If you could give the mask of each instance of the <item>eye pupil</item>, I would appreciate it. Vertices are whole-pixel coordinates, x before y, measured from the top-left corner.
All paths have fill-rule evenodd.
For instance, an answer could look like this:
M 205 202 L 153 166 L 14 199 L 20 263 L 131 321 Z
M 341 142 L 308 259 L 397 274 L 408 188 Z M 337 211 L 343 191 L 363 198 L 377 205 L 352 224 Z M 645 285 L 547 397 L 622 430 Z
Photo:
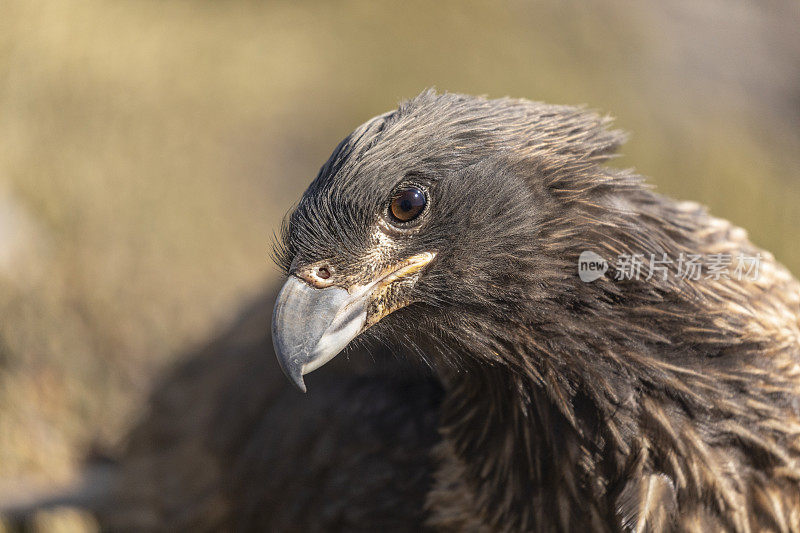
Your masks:
M 396 192 L 392 200 L 390 207 L 390 212 L 393 218 L 400 222 L 407 222 L 412 220 L 418 216 L 423 210 L 427 202 L 425 194 L 423 191 L 415 187 L 407 187 Z

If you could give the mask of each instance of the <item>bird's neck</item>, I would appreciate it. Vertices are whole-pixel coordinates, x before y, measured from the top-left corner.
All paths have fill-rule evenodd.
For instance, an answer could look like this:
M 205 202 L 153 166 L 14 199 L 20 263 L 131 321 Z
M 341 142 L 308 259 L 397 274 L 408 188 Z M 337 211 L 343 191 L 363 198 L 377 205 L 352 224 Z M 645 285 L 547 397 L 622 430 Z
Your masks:
M 467 508 L 475 509 L 474 519 L 491 530 L 525 530 L 550 524 L 553 530 L 603 530 L 625 518 L 617 516 L 619 497 L 641 491 L 636 483 L 648 478 L 666 484 L 664 510 L 676 499 L 672 480 L 689 480 L 688 491 L 695 495 L 714 493 L 720 514 L 743 520 L 729 509 L 743 508 L 735 488 L 745 470 L 731 474 L 728 455 L 706 440 L 695 421 L 721 420 L 743 434 L 779 415 L 772 411 L 756 413 L 744 401 L 750 397 L 758 405 L 770 406 L 760 393 L 743 388 L 742 376 L 708 372 L 710 361 L 730 360 L 733 352 L 744 362 L 760 343 L 749 345 L 734 335 L 720 336 L 704 313 L 664 315 L 659 322 L 628 310 L 626 322 L 614 316 L 574 322 L 561 334 L 544 323 L 520 323 L 506 327 L 483 320 L 484 334 L 464 333 L 448 340 L 470 355 L 459 358 L 460 364 L 438 369 L 446 392 L 441 412 L 441 465 L 436 483 L 460 484 Z M 430 504 L 446 522 L 456 516 L 443 501 Z M 470 523 L 439 524 L 457 529 L 470 529 Z M 698 326 L 689 331 L 675 327 L 677 322 Z M 430 498 L 454 493 L 435 489 Z M 573 320 L 562 314 L 559 328 Z M 547 334 L 530 335 L 532 327 Z
M 571 301 L 572 293 L 555 302 L 538 302 L 521 313 L 484 314 L 474 320 L 462 319 L 460 332 L 439 342 L 459 354 L 458 363 L 438 369 L 447 395 L 441 410 L 441 469 L 436 482 L 459 480 L 469 508 L 475 509 L 477 519 L 491 530 L 525 530 L 550 524 L 553 530 L 607 530 L 607 524 L 617 523 L 615 499 L 627 487 L 617 486 L 636 462 L 644 449 L 659 447 L 665 457 L 680 457 L 675 451 L 682 444 L 656 435 L 676 428 L 702 447 L 687 421 L 694 412 L 706 417 L 704 403 L 709 401 L 710 379 L 691 366 L 738 340 L 695 336 L 687 340 L 679 325 L 692 325 L 696 331 L 713 331 L 709 316 L 682 300 L 684 292 L 662 293 L 661 299 L 674 298 L 673 307 L 687 312 L 653 315 L 655 306 L 639 304 L 638 296 L 618 298 L 615 307 Z M 690 473 L 693 467 L 682 464 L 675 467 Z M 459 523 L 453 529 L 469 529 L 468 523 Z M 430 508 L 447 509 L 440 501 Z M 447 492 L 434 490 L 432 498 Z M 602 297 L 590 294 L 598 302 Z
M 441 330 L 438 340 L 450 366 L 438 370 L 447 391 L 442 410 L 441 468 L 436 481 L 462 487 L 460 491 L 433 490 L 432 495 L 462 494 L 462 508 L 475 509 L 475 515 L 450 524 L 459 513 L 440 500 L 440 524 L 456 529 L 471 529 L 470 518 L 486 525 L 488 530 L 527 530 L 533 524 L 542 530 L 607 529 L 602 524 L 637 523 L 636 511 L 626 517 L 624 508 L 638 509 L 636 494 L 650 494 L 641 484 L 658 487 L 663 501 L 646 509 L 674 509 L 679 498 L 709 501 L 709 510 L 717 513 L 720 529 L 731 530 L 746 522 L 740 487 L 753 483 L 763 469 L 800 475 L 800 466 L 783 448 L 797 428 L 795 411 L 782 407 L 796 401 L 796 377 L 785 369 L 796 368 L 797 325 L 795 311 L 781 302 L 796 302 L 797 284 L 768 258 L 760 264 L 771 279 L 724 281 L 702 278 L 691 282 L 675 275 L 666 280 L 613 280 L 607 276 L 588 284 L 576 280 L 575 266 L 582 250 L 593 250 L 610 259 L 626 243 L 625 253 L 725 253 L 758 252 L 729 225 L 684 206 L 653 200 L 629 206 L 635 218 L 620 212 L 618 223 L 601 225 L 572 236 L 569 227 L 542 226 L 551 235 L 538 241 L 566 243 L 524 269 L 488 273 L 491 300 L 501 305 L 483 306 L 479 314 L 447 318 L 459 331 Z M 724 428 L 725 440 L 715 439 L 706 428 Z M 762 296 L 768 280 L 771 297 Z M 770 320 L 753 321 L 760 313 Z
M 441 430 L 443 437 L 439 452 L 441 464 L 437 479 L 438 484 L 460 484 L 464 501 L 459 503 L 459 509 L 474 509 L 475 517 L 460 516 L 461 522 L 446 522 L 458 515 L 448 511 L 448 502 L 432 501 L 430 508 L 440 510 L 439 525 L 457 529 L 473 529 L 470 519 L 492 530 L 529 530 L 535 523 L 538 527 L 550 523 L 555 528 L 593 527 L 602 531 L 608 506 L 602 504 L 605 478 L 602 474 L 603 462 L 625 460 L 620 454 L 601 457 L 601 447 L 608 429 L 597 416 L 598 409 L 586 396 L 571 394 L 569 398 L 552 398 L 555 389 L 549 390 L 533 380 L 496 368 L 483 367 L 443 373 L 446 395 L 441 414 Z M 572 415 L 566 415 L 557 405 L 561 402 L 570 402 Z M 444 490 L 431 492 L 434 500 L 441 494 L 460 494 Z M 574 515 L 576 505 L 586 510 L 581 516 Z

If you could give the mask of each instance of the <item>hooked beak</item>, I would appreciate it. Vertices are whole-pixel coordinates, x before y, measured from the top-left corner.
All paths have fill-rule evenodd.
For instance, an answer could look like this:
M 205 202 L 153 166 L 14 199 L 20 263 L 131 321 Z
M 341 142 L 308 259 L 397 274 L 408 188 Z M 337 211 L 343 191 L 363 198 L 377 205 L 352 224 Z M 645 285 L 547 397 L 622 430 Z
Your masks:
M 423 253 L 410 258 L 400 266 L 366 285 L 353 287 L 349 290 L 335 286 L 316 288 L 291 274 L 279 293 L 274 309 L 272 321 L 272 338 L 278 361 L 283 371 L 302 392 L 307 390 L 302 376 L 326 364 L 364 330 L 403 305 L 387 305 L 379 300 L 386 297 L 390 285 L 413 277 L 434 258 L 434 253 Z

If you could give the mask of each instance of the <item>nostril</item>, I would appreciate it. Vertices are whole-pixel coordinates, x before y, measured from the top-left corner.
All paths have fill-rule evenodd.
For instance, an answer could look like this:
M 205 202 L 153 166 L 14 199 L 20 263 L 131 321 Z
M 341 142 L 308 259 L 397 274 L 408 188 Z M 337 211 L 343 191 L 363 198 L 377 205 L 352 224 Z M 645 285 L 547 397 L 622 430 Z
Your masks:
M 327 262 L 320 261 L 320 263 L 308 265 L 301 267 L 296 271 L 296 275 L 314 287 L 321 288 L 327 287 L 333 284 L 336 272 L 334 268 Z

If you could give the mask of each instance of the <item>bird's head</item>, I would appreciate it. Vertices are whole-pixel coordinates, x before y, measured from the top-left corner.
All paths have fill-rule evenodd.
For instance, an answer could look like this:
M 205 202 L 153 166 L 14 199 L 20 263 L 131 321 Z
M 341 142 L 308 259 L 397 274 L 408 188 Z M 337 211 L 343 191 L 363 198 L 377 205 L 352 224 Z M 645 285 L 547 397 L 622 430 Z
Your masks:
M 303 390 L 303 375 L 325 364 L 364 331 L 433 333 L 446 330 L 450 336 L 476 332 L 475 343 L 484 342 L 487 356 L 495 352 L 490 335 L 478 336 L 475 328 L 491 328 L 493 323 L 512 321 L 523 308 L 527 317 L 543 314 L 549 302 L 567 306 L 577 280 L 576 259 L 581 247 L 592 242 L 593 235 L 575 226 L 577 209 L 587 218 L 605 202 L 620 202 L 611 192 L 630 185 L 622 174 L 612 179 L 598 165 L 623 141 L 620 132 L 607 130 L 607 120 L 585 110 L 510 99 L 494 100 L 428 91 L 388 113 L 364 123 L 339 144 L 286 221 L 277 250 L 278 260 L 289 276 L 279 296 L 273 316 L 273 341 L 284 372 Z

